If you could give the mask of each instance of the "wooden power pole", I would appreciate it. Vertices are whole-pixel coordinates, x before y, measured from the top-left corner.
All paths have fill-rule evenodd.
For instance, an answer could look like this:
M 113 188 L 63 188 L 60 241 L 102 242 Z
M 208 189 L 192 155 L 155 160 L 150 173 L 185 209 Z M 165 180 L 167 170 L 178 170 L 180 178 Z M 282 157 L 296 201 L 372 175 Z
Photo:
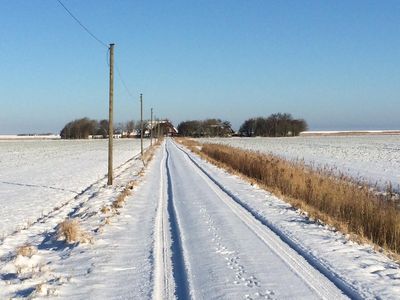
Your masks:
M 143 116 L 143 101 L 142 94 L 140 94 L 140 98 L 141 112 L 141 154 L 143 157 L 143 137 L 144 133 Z
M 157 125 L 156 126 L 158 127 L 157 117 L 154 115 L 154 121 Z M 154 137 L 157 138 L 157 142 L 158 142 L 157 129 L 156 127 L 156 132 L 154 133 Z
M 110 52 L 110 60 L 109 67 L 110 65 L 109 84 L 109 124 L 108 133 L 109 137 L 108 154 L 108 180 L 107 184 L 112 186 L 113 182 L 113 105 L 114 83 L 114 44 L 110 44 L 109 50 Z
M 151 145 L 152 147 L 153 135 L 153 108 L 151 108 L 151 116 L 150 131 L 151 141 Z
M 160 137 L 161 127 L 160 129 L 161 123 L 159 118 L 158 120 L 158 129 L 157 127 L 158 132 L 157 133 L 159 139 Z

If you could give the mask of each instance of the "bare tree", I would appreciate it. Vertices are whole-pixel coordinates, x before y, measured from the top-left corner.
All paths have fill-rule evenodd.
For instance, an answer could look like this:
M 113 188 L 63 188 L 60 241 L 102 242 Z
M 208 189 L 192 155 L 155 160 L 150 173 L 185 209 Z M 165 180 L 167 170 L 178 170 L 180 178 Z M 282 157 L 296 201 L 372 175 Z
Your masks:
M 180 135 L 185 136 L 194 136 L 192 137 L 208 136 L 212 137 L 217 136 L 229 136 L 234 132 L 231 128 L 231 123 L 228 121 L 223 121 L 220 119 L 207 119 L 202 121 L 196 120 L 185 121 L 180 123 L 177 128 Z
M 126 121 L 125 128 L 127 132 L 127 135 L 128 137 L 134 132 L 135 128 L 135 122 L 132 120 L 131 120 L 127 122 Z
M 99 125 L 99 127 L 98 134 L 103 136 L 103 138 L 106 138 L 108 135 L 109 125 L 109 121 L 106 119 L 102 119 L 104 120 L 100 120 Z
M 86 139 L 91 135 L 95 134 L 98 124 L 96 120 L 92 120 L 88 118 L 81 118 L 83 119 L 78 119 L 70 122 L 66 124 L 60 133 L 60 136 L 65 139 Z
M 256 118 L 252 118 L 245 121 L 241 126 L 239 131 L 242 135 L 251 137 L 252 136 L 265 136 L 276 137 L 297 136 L 302 131 L 307 130 L 307 122 L 303 119 L 293 119 L 292 115 L 287 113 L 275 113 L 277 114 L 272 114 L 267 118 L 260 117 Z

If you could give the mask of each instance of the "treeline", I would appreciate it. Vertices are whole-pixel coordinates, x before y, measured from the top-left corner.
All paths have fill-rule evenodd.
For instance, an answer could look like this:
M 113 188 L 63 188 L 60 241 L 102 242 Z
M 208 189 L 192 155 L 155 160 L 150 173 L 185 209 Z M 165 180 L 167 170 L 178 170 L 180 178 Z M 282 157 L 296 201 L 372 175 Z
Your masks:
M 60 133 L 61 138 L 66 139 L 87 139 L 90 135 L 97 136 L 105 138 L 108 136 L 109 124 L 108 120 L 102 120 L 98 121 L 87 118 L 82 118 L 70 122 L 66 124 Z M 114 130 L 114 134 L 120 134 L 124 131 L 128 137 L 134 132 L 139 130 L 140 134 L 140 122 L 128 121 L 128 122 L 116 124 Z
M 229 136 L 234 133 L 231 127 L 231 123 L 228 121 L 223 121 L 220 119 L 208 119 L 204 120 L 194 120 L 181 122 L 178 126 L 177 129 L 180 136 L 203 137 Z
M 276 137 L 297 136 L 299 133 L 308 129 L 308 125 L 304 119 L 294 119 L 291 114 L 285 113 L 276 113 L 266 117 L 251 118 L 247 120 L 241 125 L 238 133 L 233 132 L 230 121 L 218 119 L 194 120 L 185 121 L 180 123 L 177 128 L 179 136 L 202 137 L 223 137 L 237 135 L 251 137 L 255 136 Z M 102 120 L 98 121 L 87 118 L 83 118 L 68 122 L 60 132 L 61 139 L 87 139 L 90 135 L 105 138 L 108 136 L 109 125 L 108 120 Z M 141 126 L 139 121 L 130 121 L 123 123 L 119 123 L 114 126 L 114 134 L 120 134 L 124 133 L 124 136 L 140 135 Z M 144 121 L 143 127 L 145 136 L 151 126 L 149 121 Z
M 294 119 L 290 113 L 276 113 L 276 114 L 272 114 L 268 117 L 260 117 L 247 119 L 240 127 L 239 131 L 237 134 L 232 130 L 230 121 L 223 121 L 220 119 L 193 120 L 181 122 L 178 126 L 178 132 L 180 136 L 201 137 L 220 137 L 236 135 L 251 137 L 255 136 L 274 137 L 299 136 L 300 132 L 308 130 L 308 125 L 304 119 Z
M 251 118 L 245 121 L 241 126 L 239 130 L 240 135 L 249 137 L 256 136 L 273 137 L 277 137 L 298 136 L 300 132 L 304 131 L 308 129 L 308 125 L 304 119 L 294 119 L 291 114 L 285 113 L 278 113 L 272 114 L 268 118 L 261 117 L 255 118 Z

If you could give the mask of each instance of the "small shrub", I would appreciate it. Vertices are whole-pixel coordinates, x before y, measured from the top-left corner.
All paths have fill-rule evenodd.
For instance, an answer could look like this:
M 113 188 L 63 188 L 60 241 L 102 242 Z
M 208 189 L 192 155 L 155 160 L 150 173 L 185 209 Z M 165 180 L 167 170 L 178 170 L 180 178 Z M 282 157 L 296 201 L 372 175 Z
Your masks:
M 68 243 L 75 243 L 79 242 L 84 243 L 91 242 L 91 239 L 88 233 L 84 232 L 80 227 L 79 222 L 75 219 L 71 220 L 66 220 L 59 224 L 58 229 L 58 238 L 64 240 Z
M 101 212 L 104 214 L 106 214 L 111 211 L 111 208 L 108 206 L 104 206 L 101 208 Z
M 33 255 L 37 253 L 37 248 L 35 246 L 29 245 L 23 245 L 17 249 L 17 255 L 20 255 L 25 257 L 29 257 L 29 258 L 33 256 Z
M 127 186 L 117 197 L 113 202 L 112 207 L 116 209 L 121 208 L 122 208 L 125 202 L 126 197 L 131 194 L 131 188 L 130 190 Z
M 46 284 L 42 283 L 41 283 L 37 285 L 36 284 L 35 293 L 38 295 L 43 296 L 47 295 L 48 291 Z

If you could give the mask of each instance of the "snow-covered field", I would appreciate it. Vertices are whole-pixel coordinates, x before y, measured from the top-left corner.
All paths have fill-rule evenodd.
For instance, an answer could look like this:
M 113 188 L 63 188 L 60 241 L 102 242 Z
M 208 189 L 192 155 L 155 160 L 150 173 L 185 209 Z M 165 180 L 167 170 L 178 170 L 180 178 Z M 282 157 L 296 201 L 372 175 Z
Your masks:
M 62 204 L 78 195 L 92 184 L 107 175 L 107 140 L 80 140 L 76 141 L 56 140 L 52 141 L 44 140 L 0 140 L 0 238 L 35 221 L 40 217 L 50 212 Z M 114 168 L 118 167 L 140 152 L 140 140 L 114 140 Z
M 353 131 L 347 130 L 349 131 L 304 131 L 300 133 L 300 136 L 343 136 L 370 135 L 399 135 L 400 131 L 398 130 L 372 130 L 368 131 L 364 130 L 357 131 Z
M 319 137 L 270 138 L 209 138 L 197 139 L 201 142 L 218 143 L 246 149 L 269 153 L 291 160 L 303 160 L 307 164 L 314 167 L 328 167 L 351 176 L 357 179 L 364 180 L 371 184 L 377 183 L 380 187 L 385 187 L 390 181 L 396 190 L 399 190 L 400 180 L 400 135 L 386 136 L 378 136 L 370 135 L 365 136 Z
M 71 299 L 347 299 L 398 299 L 400 292 L 400 269 L 398 265 L 368 245 L 359 245 L 350 241 L 347 237 L 323 224 L 314 221 L 273 195 L 206 162 L 183 147 L 167 139 L 143 173 L 141 161 L 132 159 L 119 170 L 113 187 L 105 186 L 106 179 L 100 180 L 58 211 L 29 227 L 0 241 L 0 299 L 23 297 Z M 92 238 L 92 243 L 66 243 L 57 237 L 57 225 L 67 217 L 74 218 Z M 104 212 L 101 208 L 112 203 L 125 185 L 133 180 L 137 182 L 123 207 L 116 213 Z M 28 243 L 38 250 L 30 257 L 16 253 L 19 246 Z
M 61 135 L 52 134 L 48 134 L 50 135 L 0 135 L 0 140 L 54 140 L 62 138 L 59 136 Z

